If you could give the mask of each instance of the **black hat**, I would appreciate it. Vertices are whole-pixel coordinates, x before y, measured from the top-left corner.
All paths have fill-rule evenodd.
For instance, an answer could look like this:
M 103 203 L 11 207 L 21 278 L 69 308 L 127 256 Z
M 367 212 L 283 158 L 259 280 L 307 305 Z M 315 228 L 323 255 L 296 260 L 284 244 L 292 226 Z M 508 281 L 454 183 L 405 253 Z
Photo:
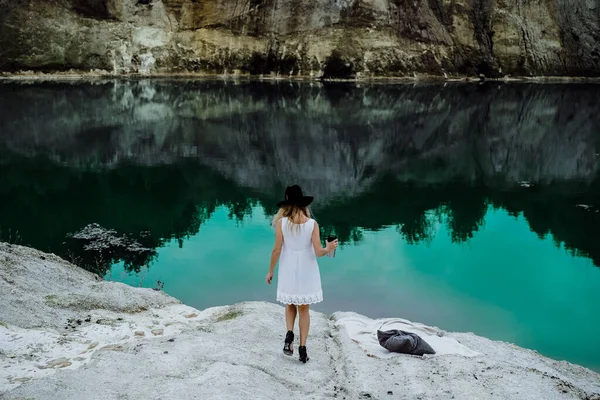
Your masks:
M 277 207 L 281 207 L 287 205 L 295 205 L 301 207 L 305 207 L 309 205 L 313 201 L 314 197 L 310 196 L 304 196 L 301 189 L 297 184 L 292 186 L 288 186 L 285 191 L 285 200 L 281 201 L 282 202 L 277 203 Z

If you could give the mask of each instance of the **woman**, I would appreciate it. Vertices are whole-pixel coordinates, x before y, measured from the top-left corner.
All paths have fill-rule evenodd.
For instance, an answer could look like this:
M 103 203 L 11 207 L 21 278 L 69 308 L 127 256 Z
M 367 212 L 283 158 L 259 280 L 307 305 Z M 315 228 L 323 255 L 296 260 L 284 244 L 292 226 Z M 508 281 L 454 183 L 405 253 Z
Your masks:
M 266 283 L 271 284 L 276 264 L 279 259 L 278 285 L 277 290 L 277 301 L 284 303 L 286 307 L 286 323 L 287 331 L 283 350 L 284 354 L 292 356 L 294 336 L 293 330 L 297 313 L 299 316 L 300 344 L 299 349 L 299 360 L 305 364 L 308 360 L 306 342 L 310 324 L 309 305 L 323 301 L 320 275 L 317 258 L 325 255 L 337 248 L 338 241 L 327 242 L 324 249 L 321 244 L 319 226 L 312 218 L 308 207 L 314 197 L 303 196 L 302 189 L 297 185 L 285 188 L 285 200 L 277 204 L 279 210 L 272 220 L 275 227 L 275 244 L 272 252 L 269 271 L 266 277 Z

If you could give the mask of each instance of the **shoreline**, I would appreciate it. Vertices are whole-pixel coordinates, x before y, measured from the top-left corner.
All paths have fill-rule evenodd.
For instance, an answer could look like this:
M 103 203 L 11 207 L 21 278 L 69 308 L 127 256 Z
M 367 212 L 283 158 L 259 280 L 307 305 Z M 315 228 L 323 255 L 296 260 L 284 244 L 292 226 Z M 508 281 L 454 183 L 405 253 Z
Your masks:
M 534 351 L 468 333 L 449 332 L 398 318 L 373 319 L 351 312 L 338 312 L 328 315 L 311 311 L 310 362 L 305 365 L 281 354 L 283 307 L 274 303 L 248 302 L 197 310 L 162 292 L 106 281 L 53 255 L 23 246 L 0 243 L 0 362 L 0 398 L 50 398 L 58 394 L 64 399 L 83 399 L 132 397 L 209 398 L 226 393 L 232 399 L 251 395 L 256 399 L 296 398 L 402 398 L 527 399 L 531 398 L 600 400 L 600 374 L 582 366 L 545 357 Z M 375 332 L 381 326 L 415 332 L 431 344 L 438 354 L 420 357 L 389 353 L 378 345 Z
M 330 83 L 377 84 L 439 83 L 578 83 L 588 83 L 595 84 L 600 83 L 600 77 L 568 76 L 523 76 L 515 77 L 507 76 L 500 78 L 489 78 L 463 75 L 453 76 L 445 76 L 421 74 L 410 76 L 358 76 L 354 78 L 344 79 L 339 78 L 331 79 L 323 79 L 315 76 L 297 75 L 289 76 L 236 74 L 238 73 L 224 74 L 176 72 L 134 73 L 113 74 L 107 71 L 67 71 L 45 72 L 22 71 L 12 73 L 0 72 L 0 82 L 31 81 L 58 81 L 113 80 L 142 80 L 146 79 L 159 80 L 207 80 L 238 81 L 293 82 Z

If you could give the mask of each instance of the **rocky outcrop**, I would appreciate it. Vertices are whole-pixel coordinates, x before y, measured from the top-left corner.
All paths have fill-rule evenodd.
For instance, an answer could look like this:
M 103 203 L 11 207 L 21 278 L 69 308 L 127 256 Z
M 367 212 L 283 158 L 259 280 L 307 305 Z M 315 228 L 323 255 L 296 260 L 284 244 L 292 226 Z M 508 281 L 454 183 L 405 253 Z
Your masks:
M 457 398 L 501 400 L 508 399 L 598 399 L 600 394 L 599 374 L 580 366 L 556 361 L 511 344 L 496 342 L 468 333 L 451 333 L 397 319 L 373 320 L 354 313 L 335 313 L 331 317 L 311 311 L 311 332 L 307 344 L 311 358 L 308 364 L 301 364 L 296 357 L 286 357 L 281 354 L 284 330 L 282 306 L 261 302 L 253 302 L 196 310 L 162 293 L 111 282 L 97 282 L 93 276 L 53 256 L 29 248 L 0 243 L 0 358 L 0 396 L 4 399 L 41 398 L 81 399 L 160 398 L 196 399 L 201 398 L 305 399 L 346 398 L 442 399 Z M 376 329 L 383 326 L 415 332 L 427 339 L 437 352 L 434 356 L 420 357 L 388 353 L 377 344 Z
M 0 0 L 0 71 L 32 70 L 47 71 L 75 69 L 81 71 L 100 69 L 116 74 L 139 73 L 182 73 L 240 74 L 328 77 L 411 76 L 415 74 L 442 75 L 528 76 L 534 75 L 599 76 L 600 72 L 600 5 L 594 0 L 507 1 L 503 0 L 252 0 L 248 1 L 232 0 L 198 1 L 190 0 Z

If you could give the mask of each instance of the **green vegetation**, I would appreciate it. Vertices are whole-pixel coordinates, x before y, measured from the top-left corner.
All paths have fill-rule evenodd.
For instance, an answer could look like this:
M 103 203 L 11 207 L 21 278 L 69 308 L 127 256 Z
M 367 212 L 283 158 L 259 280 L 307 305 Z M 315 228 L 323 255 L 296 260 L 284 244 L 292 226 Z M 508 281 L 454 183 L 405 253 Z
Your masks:
M 56 306 L 58 303 L 58 299 L 56 295 L 48 295 L 45 297 L 45 301 L 48 306 Z
M 241 311 L 237 310 L 231 310 L 226 313 L 219 316 L 216 320 L 216 322 L 221 322 L 225 321 L 232 320 L 239 317 L 244 314 Z

